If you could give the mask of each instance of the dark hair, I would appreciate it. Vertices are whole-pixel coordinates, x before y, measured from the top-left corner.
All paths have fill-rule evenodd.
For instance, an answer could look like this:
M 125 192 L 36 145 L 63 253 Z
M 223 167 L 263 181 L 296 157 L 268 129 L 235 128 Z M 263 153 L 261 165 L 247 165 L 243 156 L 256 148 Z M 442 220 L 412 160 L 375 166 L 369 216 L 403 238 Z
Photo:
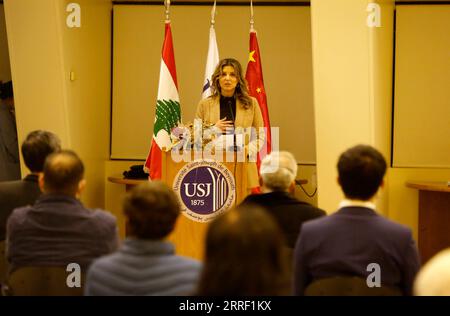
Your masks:
M 41 130 L 37 130 L 28 134 L 25 140 L 22 144 L 21 149 L 25 165 L 29 168 L 31 172 L 42 172 L 43 170 L 44 164 L 46 157 L 52 153 L 57 152 L 61 150 L 60 141 L 58 137 L 54 134 L 50 132 Z
M 167 185 L 160 181 L 153 181 L 140 184 L 127 193 L 123 203 L 123 209 L 125 214 L 128 219 L 127 227 L 131 235 L 141 239 L 160 239 L 166 237 L 174 228 L 176 220 L 180 213 L 180 207 L 177 196 Z
M 245 109 L 249 108 L 252 104 L 252 100 L 250 96 L 248 91 L 247 84 L 244 78 L 242 68 L 240 64 L 236 59 L 231 58 L 227 58 L 221 60 L 217 66 L 211 78 L 212 86 L 212 97 L 220 96 L 221 92 L 221 89 L 219 81 L 220 77 L 225 66 L 233 66 L 238 82 L 235 91 L 235 96 L 241 103 Z
M 371 146 L 365 145 L 357 145 L 347 150 L 341 154 L 337 165 L 339 177 L 339 182 L 346 197 L 353 199 L 367 200 L 374 196 L 382 182 L 387 167 L 386 162 L 381 153 Z
M 0 84 L 0 99 L 5 99 L 14 97 L 13 96 L 13 88 L 12 81 L 9 81 L 3 84 Z
M 210 225 L 207 231 L 205 261 L 198 288 L 198 295 L 207 296 L 235 296 L 286 295 L 290 292 L 289 269 L 287 258 L 287 252 L 284 246 L 284 239 L 277 224 L 265 211 L 253 205 L 228 211 L 225 215 L 216 218 Z
M 47 193 L 52 193 L 69 195 L 74 196 L 78 189 L 79 182 L 83 179 L 84 173 L 84 166 L 81 160 L 75 152 L 68 150 L 62 150 L 62 151 L 50 154 L 47 158 L 44 164 L 44 168 L 43 172 L 44 176 L 44 187 Z

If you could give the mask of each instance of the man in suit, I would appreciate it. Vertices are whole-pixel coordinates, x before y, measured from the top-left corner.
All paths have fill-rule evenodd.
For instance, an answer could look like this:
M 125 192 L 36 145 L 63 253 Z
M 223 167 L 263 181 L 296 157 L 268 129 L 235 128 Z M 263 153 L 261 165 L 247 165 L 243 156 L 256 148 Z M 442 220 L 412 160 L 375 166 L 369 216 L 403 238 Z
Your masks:
M 31 173 L 21 180 L 4 182 L 0 182 L 0 241 L 5 239 L 6 222 L 12 211 L 19 206 L 32 205 L 41 194 L 38 184 L 38 174 L 42 172 L 45 159 L 50 154 L 60 150 L 60 140 L 56 135 L 47 131 L 37 130 L 28 134 L 21 148 L 23 158 L 25 164 Z
M 90 210 L 83 206 L 79 199 L 85 185 L 83 164 L 79 157 L 72 151 L 64 150 L 48 156 L 45 162 L 43 173 L 39 175 L 39 185 L 43 193 L 33 205 L 15 209 L 9 218 L 7 224 L 7 258 L 10 264 L 10 273 L 19 267 L 34 266 L 65 266 L 70 263 L 78 263 L 84 270 L 96 258 L 116 250 L 118 243 L 116 220 L 111 214 L 102 210 Z
M 284 151 L 279 152 L 273 152 L 265 157 L 261 162 L 260 171 L 260 185 L 262 189 L 262 194 L 248 195 L 242 204 L 255 204 L 265 208 L 278 223 L 284 235 L 286 243 L 289 248 L 293 249 L 303 223 L 309 220 L 318 218 L 327 214 L 322 210 L 317 208 L 305 202 L 300 201 L 291 195 L 295 188 L 295 178 L 297 174 L 297 163 L 294 157 L 291 153 Z
M 357 276 L 372 281 L 381 281 L 381 286 L 396 288 L 406 295 L 411 295 L 414 278 L 420 266 L 418 252 L 410 229 L 380 216 L 376 211 L 374 202 L 377 191 L 383 186 L 383 180 L 386 170 L 386 163 L 382 155 L 374 148 L 364 145 L 359 145 L 346 150 L 340 157 L 337 165 L 338 173 L 338 182 L 345 196 L 337 212 L 327 217 L 304 224 L 295 248 L 294 257 L 294 291 L 296 295 L 303 295 L 306 288 L 311 282 L 324 278 L 328 278 L 336 276 Z M 371 272 L 379 272 L 378 277 Z
M 12 82 L 10 80 L 2 85 L 0 81 L 0 159 L 0 181 L 10 181 L 20 179 L 20 170 L 19 155 L 17 135 L 14 107 L 13 91 Z

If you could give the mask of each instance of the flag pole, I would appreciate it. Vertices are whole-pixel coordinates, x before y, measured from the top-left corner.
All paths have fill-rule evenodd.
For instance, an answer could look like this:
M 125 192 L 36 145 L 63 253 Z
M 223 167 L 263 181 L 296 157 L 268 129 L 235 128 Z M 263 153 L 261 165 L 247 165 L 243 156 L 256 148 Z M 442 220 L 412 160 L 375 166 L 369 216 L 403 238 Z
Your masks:
M 253 2 L 254 1 L 250 0 L 250 9 L 251 13 L 250 20 L 250 32 L 256 32 L 254 28 L 254 17 L 253 6 Z
M 170 0 L 164 0 L 165 10 L 165 23 L 170 23 Z
M 215 24 L 215 20 L 216 10 L 216 0 L 214 2 L 214 3 L 211 13 L 211 21 L 210 21 L 212 28 Z
M 211 10 L 210 24 L 209 35 L 209 41 L 208 50 L 205 68 L 205 73 L 203 85 L 202 90 L 202 98 L 206 98 L 211 96 L 212 92 L 211 87 L 211 78 L 217 65 L 219 62 L 219 56 L 215 30 L 216 3 L 215 0 L 213 6 Z

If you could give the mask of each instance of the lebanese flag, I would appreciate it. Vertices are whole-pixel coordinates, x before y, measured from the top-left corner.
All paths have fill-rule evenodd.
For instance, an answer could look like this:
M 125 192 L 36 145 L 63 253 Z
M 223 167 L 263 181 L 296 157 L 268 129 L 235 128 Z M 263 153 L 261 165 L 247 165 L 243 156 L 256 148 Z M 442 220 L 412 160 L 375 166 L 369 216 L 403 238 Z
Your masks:
M 266 141 L 263 147 L 258 154 L 257 160 L 258 172 L 259 172 L 260 163 L 266 154 L 270 153 L 272 148 L 271 143 L 271 135 L 269 115 L 267 104 L 266 93 L 264 86 L 261 58 L 257 38 L 256 31 L 251 30 L 250 33 L 249 58 L 245 77 L 247 81 L 250 95 L 256 98 L 259 104 L 263 116 L 264 126 L 266 129 Z
M 161 62 L 156 111 L 151 148 L 144 166 L 144 170 L 149 173 L 149 178 L 153 180 L 161 178 L 162 166 L 162 151 L 170 148 L 171 143 L 170 136 L 171 129 L 176 126 L 181 120 L 181 112 L 177 84 L 176 70 L 173 45 L 170 22 L 166 22 L 165 27 L 165 36 L 162 51 L 162 58 Z

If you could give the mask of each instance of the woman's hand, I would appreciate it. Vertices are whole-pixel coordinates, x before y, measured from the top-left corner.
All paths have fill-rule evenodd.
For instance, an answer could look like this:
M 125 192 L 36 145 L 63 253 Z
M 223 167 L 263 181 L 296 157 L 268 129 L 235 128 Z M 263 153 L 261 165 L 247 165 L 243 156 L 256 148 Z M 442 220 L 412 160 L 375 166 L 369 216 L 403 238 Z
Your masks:
M 220 120 L 215 124 L 215 127 L 219 128 L 222 131 L 226 131 L 227 128 L 233 128 L 234 126 L 233 121 L 229 120 L 226 120 L 226 118 L 224 118 Z

